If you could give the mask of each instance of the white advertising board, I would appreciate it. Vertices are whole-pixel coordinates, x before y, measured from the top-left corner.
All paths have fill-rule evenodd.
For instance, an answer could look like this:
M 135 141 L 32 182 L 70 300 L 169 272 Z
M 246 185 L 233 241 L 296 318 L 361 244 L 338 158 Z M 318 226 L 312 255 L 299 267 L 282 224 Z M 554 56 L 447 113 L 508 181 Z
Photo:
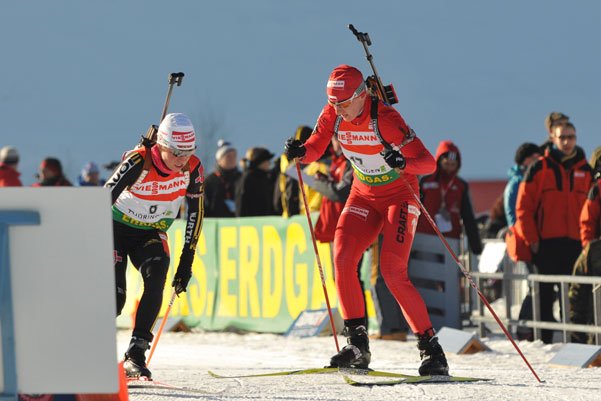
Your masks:
M 42 188 L 0 188 L 0 211 L 18 210 L 37 211 L 40 215 L 40 226 L 11 226 L 9 230 L 11 278 L 12 285 L 17 385 L 18 392 L 30 394 L 59 393 L 118 393 L 118 380 L 115 315 L 116 309 L 114 282 L 111 207 L 109 190 L 99 187 L 46 187 Z

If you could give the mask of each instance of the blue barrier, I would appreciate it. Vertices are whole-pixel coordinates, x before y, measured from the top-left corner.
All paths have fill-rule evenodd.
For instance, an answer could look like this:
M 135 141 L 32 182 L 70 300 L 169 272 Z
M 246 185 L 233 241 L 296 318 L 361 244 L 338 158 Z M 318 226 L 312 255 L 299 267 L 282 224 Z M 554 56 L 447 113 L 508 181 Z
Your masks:
M 9 235 L 9 226 L 14 225 L 40 225 L 40 217 L 39 212 L 14 210 L 15 211 L 0 211 L 0 312 L 1 332 L 3 362 L 3 390 L 0 396 L 0 401 L 18 400 L 17 387 L 16 362 L 14 332 L 11 280 L 10 258 Z

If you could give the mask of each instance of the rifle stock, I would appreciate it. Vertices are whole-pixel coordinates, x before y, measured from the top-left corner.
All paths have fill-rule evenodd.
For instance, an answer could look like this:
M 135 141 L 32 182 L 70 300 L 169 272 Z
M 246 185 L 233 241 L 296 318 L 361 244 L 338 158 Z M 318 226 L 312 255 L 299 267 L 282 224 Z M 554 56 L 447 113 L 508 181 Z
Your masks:
M 349 24 L 349 28 L 352 32 L 362 44 L 366 53 L 366 57 L 372 68 L 373 74 L 366 79 L 367 86 L 372 94 L 378 96 L 381 100 L 390 105 L 398 103 L 398 99 L 396 93 L 392 84 L 386 86 L 382 84 L 382 82 L 377 72 L 373 61 L 373 57 L 367 48 L 372 44 L 368 33 L 358 32 L 351 23 Z
M 153 142 L 156 141 L 157 131 L 158 133 L 158 127 L 155 125 L 151 125 L 148 129 L 145 135 L 145 138 Z

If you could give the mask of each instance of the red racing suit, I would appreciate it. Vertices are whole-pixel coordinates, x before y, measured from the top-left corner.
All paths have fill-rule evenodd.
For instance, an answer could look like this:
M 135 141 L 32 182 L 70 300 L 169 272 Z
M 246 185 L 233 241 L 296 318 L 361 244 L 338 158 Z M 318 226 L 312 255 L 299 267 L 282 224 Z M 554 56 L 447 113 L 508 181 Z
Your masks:
M 424 301 L 408 278 L 407 263 L 419 215 L 419 207 L 411 191 L 397 172 L 389 167 L 380 153 L 384 148 L 382 140 L 393 146 L 402 146 L 402 153 L 406 160 L 404 178 L 417 195 L 419 191 L 416 175 L 431 173 L 435 168 L 434 158 L 410 129 L 396 110 L 379 101 L 372 107 L 373 100 L 368 97 L 361 114 L 351 122 L 347 122 L 336 116 L 333 106 L 326 105 L 320 115 L 313 133 L 305 144 L 307 154 L 300 160 L 305 163 L 317 160 L 327 148 L 332 136 L 336 133 L 346 157 L 352 163 L 355 175 L 350 193 L 337 225 L 334 241 L 335 280 L 344 320 L 360 322 L 365 317 L 364 302 L 357 274 L 357 265 L 362 254 L 381 232 L 383 236 L 382 249 L 380 255 L 380 268 L 387 285 L 399 304 L 414 333 L 424 333 L 431 325 Z

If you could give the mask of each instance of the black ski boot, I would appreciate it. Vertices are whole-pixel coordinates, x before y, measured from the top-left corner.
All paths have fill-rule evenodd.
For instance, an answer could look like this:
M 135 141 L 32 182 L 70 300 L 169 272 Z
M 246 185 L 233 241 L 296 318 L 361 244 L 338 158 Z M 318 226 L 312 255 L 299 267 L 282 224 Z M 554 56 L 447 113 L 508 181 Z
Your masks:
M 419 369 L 419 375 L 424 376 L 440 375 L 449 376 L 449 370 L 446 358 L 442 348 L 438 342 L 437 336 L 436 338 L 432 329 L 428 329 L 424 334 L 418 335 L 418 344 L 417 346 L 420 351 L 420 356 L 422 360 L 422 363 Z
M 150 371 L 146 366 L 145 351 L 150 348 L 148 340 L 133 336 L 128 349 L 125 354 L 124 363 L 124 368 L 127 378 L 137 378 L 144 377 L 152 381 L 152 376 Z
M 343 333 L 347 338 L 347 343 L 350 344 L 344 347 L 335 355 L 331 358 L 329 367 L 367 369 L 370 362 L 371 356 L 369 348 L 369 341 L 367 332 L 364 325 L 360 325 L 355 327 L 345 327 Z

